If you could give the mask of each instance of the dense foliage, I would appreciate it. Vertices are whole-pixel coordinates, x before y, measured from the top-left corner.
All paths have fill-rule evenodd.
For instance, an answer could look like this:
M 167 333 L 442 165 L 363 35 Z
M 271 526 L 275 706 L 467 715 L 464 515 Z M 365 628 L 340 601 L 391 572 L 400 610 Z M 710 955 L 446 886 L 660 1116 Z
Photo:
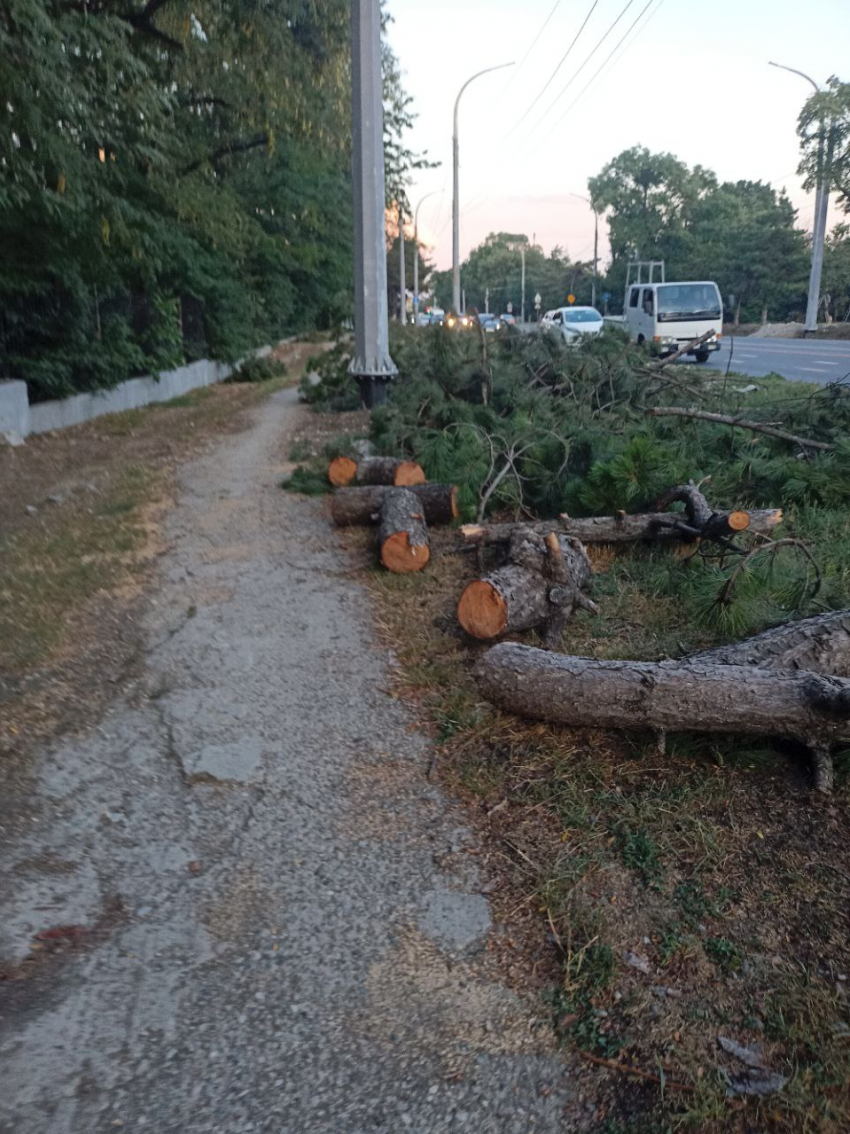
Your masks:
M 36 399 L 115 384 L 131 374 L 160 369 L 205 355 L 233 359 L 252 347 L 309 326 L 328 326 L 351 314 L 351 254 L 349 8 L 339 0 L 321 4 L 299 0 L 228 0 L 62 3 L 52 0 L 5 0 L 0 10 L 0 239 L 6 252 L 0 274 L 0 376 L 25 378 Z M 412 157 L 402 142 L 411 115 L 392 53 L 385 50 L 388 175 L 398 181 Z

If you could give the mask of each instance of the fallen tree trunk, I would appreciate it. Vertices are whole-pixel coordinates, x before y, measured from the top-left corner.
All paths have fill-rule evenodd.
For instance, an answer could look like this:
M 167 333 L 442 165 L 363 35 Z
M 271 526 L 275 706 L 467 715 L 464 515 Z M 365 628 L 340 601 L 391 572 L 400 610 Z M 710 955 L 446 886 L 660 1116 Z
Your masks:
M 427 564 L 430 557 L 430 541 L 421 503 L 415 494 L 408 489 L 400 488 L 387 493 L 381 508 L 379 538 L 382 564 L 393 573 L 411 573 L 421 571 Z
M 328 468 L 328 478 L 331 484 L 337 487 L 346 487 L 356 482 L 361 485 L 411 486 L 426 483 L 425 473 L 417 462 L 385 457 L 363 457 L 356 461 L 348 456 L 340 456 L 331 461 Z
M 527 527 L 541 534 L 553 531 L 579 539 L 583 543 L 621 543 L 657 540 L 682 541 L 704 535 L 700 530 L 694 528 L 685 514 L 659 512 L 629 515 L 623 512 L 611 517 L 574 518 L 563 515 L 556 520 L 536 521 L 529 524 L 469 524 L 461 526 L 460 533 L 467 544 L 481 546 L 508 543 L 518 528 Z M 724 516 L 748 517 L 748 523 L 736 529 L 729 527 L 729 531 L 746 530 L 753 534 L 768 536 L 783 519 L 782 509 L 766 509 L 717 515 Z
M 513 535 L 509 564 L 467 585 L 458 601 L 457 614 L 459 623 L 468 634 L 483 641 L 505 634 L 544 626 L 546 641 L 553 644 L 560 636 L 564 625 L 578 607 L 596 612 L 596 606 L 581 593 L 591 584 L 591 569 L 587 554 L 579 541 L 566 536 L 557 537 L 550 531 L 545 541 L 535 532 L 520 527 Z
M 746 665 L 793 673 L 801 670 L 850 678 L 850 609 L 816 615 L 781 625 L 743 641 L 691 654 L 681 659 L 663 662 L 664 666 Z
M 829 745 L 850 739 L 850 681 L 804 671 L 788 674 L 751 666 L 707 664 L 701 665 L 597 660 L 559 655 L 515 643 L 502 643 L 489 650 L 477 666 L 476 675 L 484 695 L 500 707 L 523 717 L 582 727 L 650 730 L 663 734 L 669 731 L 693 731 L 793 738 L 809 745 L 813 753 L 818 787 L 826 791 L 832 786 Z
M 370 524 L 379 521 L 380 512 L 387 494 L 395 490 L 391 487 L 386 486 L 337 488 L 332 500 L 332 518 L 338 526 Z M 409 491 L 414 492 L 420 503 L 427 525 L 451 523 L 457 516 L 456 488 L 450 485 L 424 484 L 409 487 Z

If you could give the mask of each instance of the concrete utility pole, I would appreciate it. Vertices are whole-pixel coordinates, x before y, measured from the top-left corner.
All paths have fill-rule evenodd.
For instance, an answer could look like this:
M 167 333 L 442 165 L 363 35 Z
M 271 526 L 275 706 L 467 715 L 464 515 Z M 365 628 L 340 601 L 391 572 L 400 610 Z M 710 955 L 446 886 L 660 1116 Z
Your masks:
M 586 202 L 590 207 L 594 216 L 594 241 L 593 264 L 592 291 L 591 306 L 596 307 L 596 295 L 598 271 L 598 215 L 591 202 L 588 198 L 576 193 L 571 193 L 570 195 Z
M 355 302 L 355 352 L 348 371 L 359 384 L 363 404 L 370 408 L 385 401 L 387 384 L 398 374 L 389 352 L 385 220 L 385 182 L 380 34 L 381 34 L 380 0 L 351 0 L 353 167 Z
M 520 248 L 521 258 L 521 323 L 525 324 L 526 319 L 525 298 L 525 248 Z
M 413 269 L 413 301 L 414 323 L 418 323 L 419 305 L 419 285 L 418 222 L 419 209 L 424 202 L 432 196 L 437 195 L 438 191 L 427 194 L 419 200 L 414 211 L 414 246 Z
M 403 326 L 406 322 L 406 275 L 404 231 L 404 213 L 402 201 L 399 201 L 398 209 L 400 270 L 400 287 L 399 320 Z
M 461 87 L 454 103 L 453 124 L 453 200 L 452 211 L 453 233 L 452 249 L 453 255 L 452 263 L 453 267 L 453 305 L 455 312 L 460 313 L 461 309 L 460 265 L 459 256 L 459 151 L 458 128 L 458 108 L 461 96 L 469 85 L 477 78 L 485 74 L 514 65 L 512 62 L 484 69 L 471 76 Z
M 485 287 L 485 314 L 489 314 L 489 301 L 490 291 L 489 287 Z
M 820 302 L 820 292 L 829 201 L 829 182 L 825 170 L 831 163 L 833 146 L 831 138 L 825 167 L 825 149 L 827 144 L 825 123 L 821 121 L 818 152 L 818 173 L 812 239 L 812 255 L 805 327 L 806 332 L 816 331 L 818 313 Z M 816 93 L 820 93 L 820 87 L 811 77 L 799 70 L 770 61 L 770 65 L 797 75 L 810 83 Z

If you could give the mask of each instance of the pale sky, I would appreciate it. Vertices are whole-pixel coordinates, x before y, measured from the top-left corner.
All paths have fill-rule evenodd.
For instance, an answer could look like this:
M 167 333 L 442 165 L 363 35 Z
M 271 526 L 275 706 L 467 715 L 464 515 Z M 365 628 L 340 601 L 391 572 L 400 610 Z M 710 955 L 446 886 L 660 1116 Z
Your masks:
M 802 70 L 822 84 L 833 73 L 850 80 L 850 0 L 649 0 L 633 0 L 610 32 L 629 0 L 599 0 L 576 44 L 543 94 L 539 96 L 591 7 L 594 0 L 389 0 L 391 43 L 399 59 L 418 117 L 408 140 L 413 149 L 426 149 L 441 168 L 417 173 L 409 194 L 413 206 L 428 192 L 443 191 L 421 205 L 419 237 L 432 246 L 440 269 L 451 264 L 451 138 L 453 102 L 460 86 L 477 70 L 514 60 L 518 65 L 477 79 L 464 93 L 460 108 L 461 258 L 493 231 L 525 232 L 549 252 L 557 243 L 575 260 L 592 256 L 593 222 L 589 207 L 569 193 L 587 194 L 587 180 L 620 151 L 638 144 L 714 170 L 720 180 L 758 179 L 786 188 L 798 211 L 798 225 L 810 228 L 815 200 L 803 191 L 795 171 L 799 161 L 796 118 L 811 88 L 803 79 L 768 66 L 769 59 Z M 602 229 L 601 252 L 608 250 Z

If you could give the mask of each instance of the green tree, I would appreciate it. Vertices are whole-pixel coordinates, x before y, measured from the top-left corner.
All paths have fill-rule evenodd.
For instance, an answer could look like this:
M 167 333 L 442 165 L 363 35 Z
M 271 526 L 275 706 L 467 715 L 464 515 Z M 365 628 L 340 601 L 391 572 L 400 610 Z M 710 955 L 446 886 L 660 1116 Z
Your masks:
M 824 89 L 812 95 L 805 104 L 799 117 L 798 126 L 802 155 L 799 171 L 804 178 L 805 188 L 814 190 L 821 180 L 826 180 L 830 191 L 837 191 L 838 202 L 845 212 L 850 212 L 850 83 L 840 81 L 836 76 L 831 76 Z

